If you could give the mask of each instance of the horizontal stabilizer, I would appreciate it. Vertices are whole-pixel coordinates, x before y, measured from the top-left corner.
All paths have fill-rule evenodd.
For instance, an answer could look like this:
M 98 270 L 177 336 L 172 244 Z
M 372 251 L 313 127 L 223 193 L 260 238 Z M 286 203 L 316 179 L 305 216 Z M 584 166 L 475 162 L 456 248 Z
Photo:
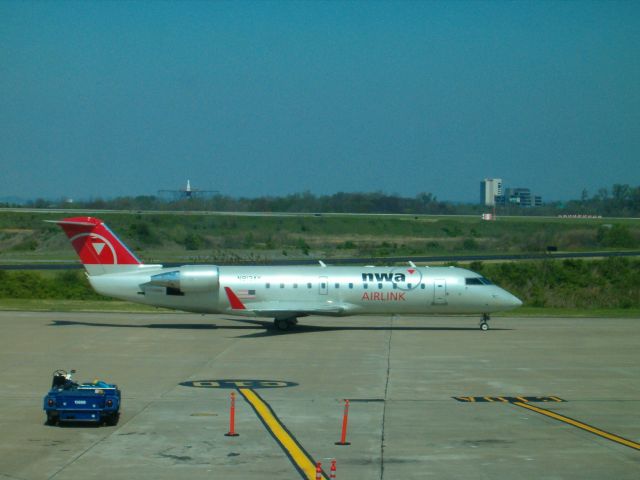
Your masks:
M 81 221 L 61 220 L 45 220 L 45 222 L 50 223 L 54 223 L 60 225 L 68 225 L 85 226 L 94 227 L 95 223 L 90 222 L 86 221 Z

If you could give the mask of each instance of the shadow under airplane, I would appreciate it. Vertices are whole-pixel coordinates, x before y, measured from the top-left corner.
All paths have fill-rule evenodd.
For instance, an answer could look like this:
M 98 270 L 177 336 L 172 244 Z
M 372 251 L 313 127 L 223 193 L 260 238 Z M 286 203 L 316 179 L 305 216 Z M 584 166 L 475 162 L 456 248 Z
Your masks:
M 479 331 L 478 327 L 461 327 L 457 326 L 447 327 L 434 327 L 428 326 L 420 327 L 387 325 L 383 326 L 339 326 L 333 325 L 325 326 L 298 324 L 285 331 L 280 330 L 275 327 L 272 321 L 267 321 L 228 318 L 224 320 L 244 323 L 246 325 L 230 325 L 220 326 L 216 324 L 170 323 L 131 324 L 58 320 L 53 320 L 50 326 L 72 326 L 77 325 L 93 327 L 132 328 L 167 329 L 198 330 L 255 330 L 261 327 L 264 331 L 239 336 L 238 338 L 251 338 L 281 335 L 335 331 Z M 513 329 L 505 328 L 492 328 L 491 331 L 507 331 Z

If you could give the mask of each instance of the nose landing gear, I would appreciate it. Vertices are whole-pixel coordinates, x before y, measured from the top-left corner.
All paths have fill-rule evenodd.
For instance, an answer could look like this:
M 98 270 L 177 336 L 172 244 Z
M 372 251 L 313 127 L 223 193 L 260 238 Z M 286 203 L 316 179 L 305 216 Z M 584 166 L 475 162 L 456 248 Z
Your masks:
M 490 319 L 490 318 L 489 314 L 485 314 L 487 313 L 483 314 L 480 323 L 480 329 L 483 331 L 487 331 L 489 330 L 489 326 L 488 322 Z

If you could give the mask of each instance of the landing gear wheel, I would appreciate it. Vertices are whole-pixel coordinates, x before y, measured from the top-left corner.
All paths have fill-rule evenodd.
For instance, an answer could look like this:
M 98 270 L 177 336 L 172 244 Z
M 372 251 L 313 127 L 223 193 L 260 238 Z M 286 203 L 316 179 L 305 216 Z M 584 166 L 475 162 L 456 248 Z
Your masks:
M 295 318 L 278 318 L 274 319 L 274 324 L 276 328 L 277 329 L 281 331 L 286 331 L 290 329 L 293 325 L 297 324 L 297 319 Z
M 275 319 L 274 322 L 276 329 L 280 330 L 281 331 L 285 331 L 289 329 L 289 324 L 287 320 L 285 319 Z
M 480 329 L 483 331 L 487 331 L 489 330 L 489 326 L 488 321 L 490 320 L 490 316 L 487 314 L 483 314 L 480 323 Z

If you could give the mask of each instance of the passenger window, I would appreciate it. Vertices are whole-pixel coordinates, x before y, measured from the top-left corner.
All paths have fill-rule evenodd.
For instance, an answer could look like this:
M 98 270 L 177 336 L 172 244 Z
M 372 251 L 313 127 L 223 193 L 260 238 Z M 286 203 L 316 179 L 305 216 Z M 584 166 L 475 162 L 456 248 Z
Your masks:
M 298 284 L 296 283 L 294 283 L 293 286 L 294 289 L 297 289 L 298 288 Z
M 421 284 L 421 289 L 425 289 L 426 288 L 425 284 Z
M 394 290 L 398 288 L 397 284 L 395 283 L 393 283 L 393 288 Z
M 268 289 L 270 288 L 270 283 L 266 283 L 265 287 Z
M 349 288 L 352 289 L 353 289 L 353 283 L 349 283 Z
M 312 284 L 311 283 L 307 283 L 307 288 L 310 289 L 312 288 Z
M 281 289 L 283 289 L 285 285 L 283 284 L 285 283 L 281 283 L 280 286 Z
M 368 284 L 366 283 L 364 283 L 363 286 L 364 289 L 368 289 Z
M 383 288 L 383 284 L 382 283 L 378 283 L 378 289 L 382 289 Z
M 340 284 L 339 283 L 335 283 L 334 286 L 337 290 L 338 289 L 340 288 Z

